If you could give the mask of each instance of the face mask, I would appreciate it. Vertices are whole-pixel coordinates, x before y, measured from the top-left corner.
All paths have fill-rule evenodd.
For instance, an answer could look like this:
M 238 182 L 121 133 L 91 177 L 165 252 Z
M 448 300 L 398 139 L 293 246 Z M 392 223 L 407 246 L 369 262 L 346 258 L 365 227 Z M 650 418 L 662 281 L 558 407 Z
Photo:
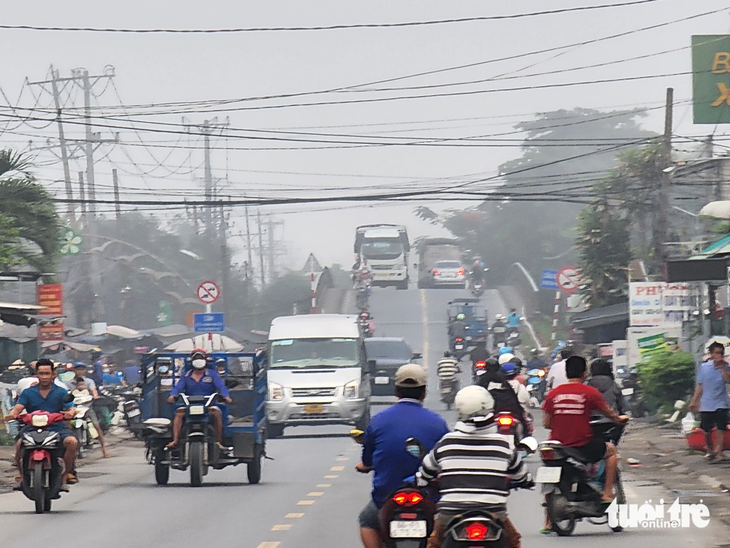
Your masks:
M 192 366 L 196 369 L 202 369 L 204 368 L 206 364 L 206 360 L 204 359 L 194 359 L 196 360 L 192 360 Z

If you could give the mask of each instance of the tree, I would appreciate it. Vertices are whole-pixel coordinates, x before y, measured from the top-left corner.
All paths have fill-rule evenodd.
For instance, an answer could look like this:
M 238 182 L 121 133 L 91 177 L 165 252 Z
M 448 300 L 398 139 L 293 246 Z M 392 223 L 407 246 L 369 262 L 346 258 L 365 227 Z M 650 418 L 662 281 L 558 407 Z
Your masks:
M 26 264 L 42 272 L 52 271 L 59 248 L 60 221 L 51 195 L 35 179 L 31 172 L 32 163 L 26 155 L 6 149 L 0 151 L 0 264 L 5 268 Z
M 593 308 L 597 308 L 625 301 L 627 286 L 627 266 L 631 259 L 631 253 L 628 228 L 629 221 L 617 214 L 615 209 L 609 208 L 605 202 L 599 202 L 586 207 L 579 215 L 576 242 L 579 252 L 579 267 L 581 271 L 582 283 L 588 287 L 584 292 L 588 304 Z
M 643 388 L 648 407 L 655 410 L 662 406 L 670 408 L 676 400 L 687 398 L 693 390 L 695 379 L 695 364 L 692 355 L 683 351 L 671 352 L 666 351 L 657 353 L 637 364 L 637 372 Z

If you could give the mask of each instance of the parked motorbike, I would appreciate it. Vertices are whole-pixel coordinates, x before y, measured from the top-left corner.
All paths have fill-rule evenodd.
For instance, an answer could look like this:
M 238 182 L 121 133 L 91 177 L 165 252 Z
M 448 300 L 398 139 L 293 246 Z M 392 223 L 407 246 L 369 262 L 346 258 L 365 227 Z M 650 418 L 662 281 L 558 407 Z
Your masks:
M 602 503 L 602 495 L 605 479 L 605 461 L 594 463 L 586 463 L 580 453 L 553 440 L 540 442 L 540 449 L 543 465 L 538 469 L 536 481 L 542 484 L 542 491 L 545 496 L 547 513 L 553 529 L 560 536 L 569 536 L 574 532 L 576 522 L 587 518 L 592 523 L 598 525 L 607 524 L 606 504 Z M 600 436 L 607 441 L 619 437 L 625 426 L 616 424 L 605 419 L 591 421 L 595 436 Z M 617 469 L 614 489 L 615 499 L 618 504 L 626 504 L 626 498 L 621 479 L 620 470 Z M 621 532 L 622 526 L 610 527 L 615 532 Z
M 83 458 L 87 450 L 89 450 L 93 444 L 93 440 L 98 438 L 98 432 L 89 417 L 89 411 L 94 398 L 90 395 L 79 395 L 74 398 L 74 405 L 77 411 L 73 419 L 70 421 L 72 430 L 77 440 L 77 454 L 79 458 Z
M 25 425 L 31 426 L 33 430 L 23 432 L 21 436 L 21 451 L 22 491 L 27 498 L 35 502 L 35 512 L 39 514 L 51 511 L 52 500 L 60 498 L 60 491 L 64 469 L 64 463 L 62 457 L 63 449 L 59 432 L 48 430 L 49 425 L 64 422 L 64 415 L 60 413 L 50 413 L 43 411 L 37 411 L 19 417 Z
M 446 404 L 447 410 L 451 409 L 455 399 L 456 394 L 460 388 L 460 382 L 458 378 L 454 377 L 453 379 L 445 380 L 440 380 L 439 387 L 440 398 L 442 402 Z

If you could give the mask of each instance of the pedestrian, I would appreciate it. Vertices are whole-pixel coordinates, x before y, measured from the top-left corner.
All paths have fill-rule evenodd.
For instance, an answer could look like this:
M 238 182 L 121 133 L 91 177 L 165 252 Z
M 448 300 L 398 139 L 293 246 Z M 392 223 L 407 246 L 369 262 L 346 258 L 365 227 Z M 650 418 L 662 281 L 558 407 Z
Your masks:
M 706 439 L 707 451 L 704 458 L 709 462 L 723 462 L 727 460 L 724 454 L 724 438 L 727 430 L 729 401 L 728 401 L 727 384 L 730 384 L 730 366 L 724 357 L 725 349 L 724 345 L 718 342 L 714 342 L 709 346 L 710 358 L 701 364 L 698 372 L 695 391 L 689 406 L 689 410 L 695 413 L 699 411 L 701 416 L 700 427 L 703 431 Z M 716 440 L 713 445 L 712 432 L 713 427 L 717 428 Z

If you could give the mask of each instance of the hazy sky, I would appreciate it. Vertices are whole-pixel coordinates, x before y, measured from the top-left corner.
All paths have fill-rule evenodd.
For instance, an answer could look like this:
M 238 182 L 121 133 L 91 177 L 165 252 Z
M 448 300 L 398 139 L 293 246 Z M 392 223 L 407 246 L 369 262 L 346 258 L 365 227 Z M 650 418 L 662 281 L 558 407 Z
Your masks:
M 506 20 L 396 28 L 188 35 L 154 35 L 2 30 L 0 86 L 14 103 L 22 90 L 20 105 L 50 107 L 52 95 L 23 86 L 24 79 L 43 80 L 51 63 L 66 77 L 74 67 L 84 67 L 96 75 L 112 64 L 116 71 L 115 86 L 127 105 L 255 97 L 339 88 L 578 43 L 726 7 L 727 0 L 661 0 L 643 5 Z M 690 35 L 730 33 L 729 11 L 588 45 L 371 86 L 378 88 L 430 85 L 500 78 L 492 81 L 422 90 L 354 91 L 234 103 L 232 111 L 219 114 L 221 120 L 229 116 L 231 128 L 255 130 L 271 129 L 329 134 L 411 138 L 452 138 L 509 132 L 514 124 L 539 112 L 578 107 L 604 109 L 662 105 L 666 86 L 674 86 L 676 99 L 675 134 L 684 135 L 722 134 L 727 127 L 693 126 L 690 107 L 691 77 L 686 75 L 623 82 L 536 89 L 531 86 L 691 71 Z M 421 188 L 442 177 L 461 181 L 495 174 L 499 164 L 520 154 L 515 142 L 504 141 L 493 147 L 377 146 L 304 150 L 298 142 L 231 138 L 214 140 L 213 170 L 227 196 L 304 196 L 319 187 L 361 194 L 399 188 Z M 5 3 L 2 24 L 144 28 L 203 28 L 295 26 L 398 22 L 520 13 L 605 3 L 574 0 L 416 2 L 266 1 L 128 1 L 115 3 L 78 1 L 59 2 Z M 97 182 L 102 198 L 109 189 L 111 167 L 119 168 L 123 198 L 201 197 L 202 150 L 176 150 L 174 146 L 201 146 L 200 139 L 158 133 L 121 131 L 121 144 L 98 149 Z M 354 206 L 348 203 L 264 208 L 285 222 L 283 236 L 289 252 L 284 263 L 299 267 L 311 250 L 324 263 L 351 263 L 354 227 L 363 223 L 392 222 L 407 224 L 413 237 L 435 231 L 412 214 L 415 202 L 399 205 Z M 503 90 L 469 95 L 352 104 L 248 110 L 260 106 L 478 90 Z M 37 147 L 56 135 L 54 126 L 39 130 L 13 124 L 0 134 L 0 146 L 25 147 L 31 134 Z M 38 175 L 62 196 L 61 167 L 50 152 L 40 150 Z M 142 109 L 133 109 L 134 124 L 141 129 L 143 120 L 180 124 L 183 114 L 142 118 Z M 661 132 L 663 113 L 655 108 L 643 125 Z M 94 105 L 120 105 L 113 88 L 107 88 Z M 187 112 L 185 121 L 198 124 L 215 113 Z M 245 229 L 241 208 L 233 211 L 234 233 Z M 80 107 L 83 98 L 77 89 L 65 99 Z M 235 237 L 231 243 L 243 258 L 243 240 Z M 72 167 L 74 181 L 84 164 L 74 159 Z M 81 126 L 67 128 L 70 137 L 81 137 Z M 233 150 L 275 146 L 281 150 Z M 441 209 L 459 204 L 428 204 Z M 574 70 L 601 63 L 607 66 Z M 518 133 L 503 138 L 520 139 Z

